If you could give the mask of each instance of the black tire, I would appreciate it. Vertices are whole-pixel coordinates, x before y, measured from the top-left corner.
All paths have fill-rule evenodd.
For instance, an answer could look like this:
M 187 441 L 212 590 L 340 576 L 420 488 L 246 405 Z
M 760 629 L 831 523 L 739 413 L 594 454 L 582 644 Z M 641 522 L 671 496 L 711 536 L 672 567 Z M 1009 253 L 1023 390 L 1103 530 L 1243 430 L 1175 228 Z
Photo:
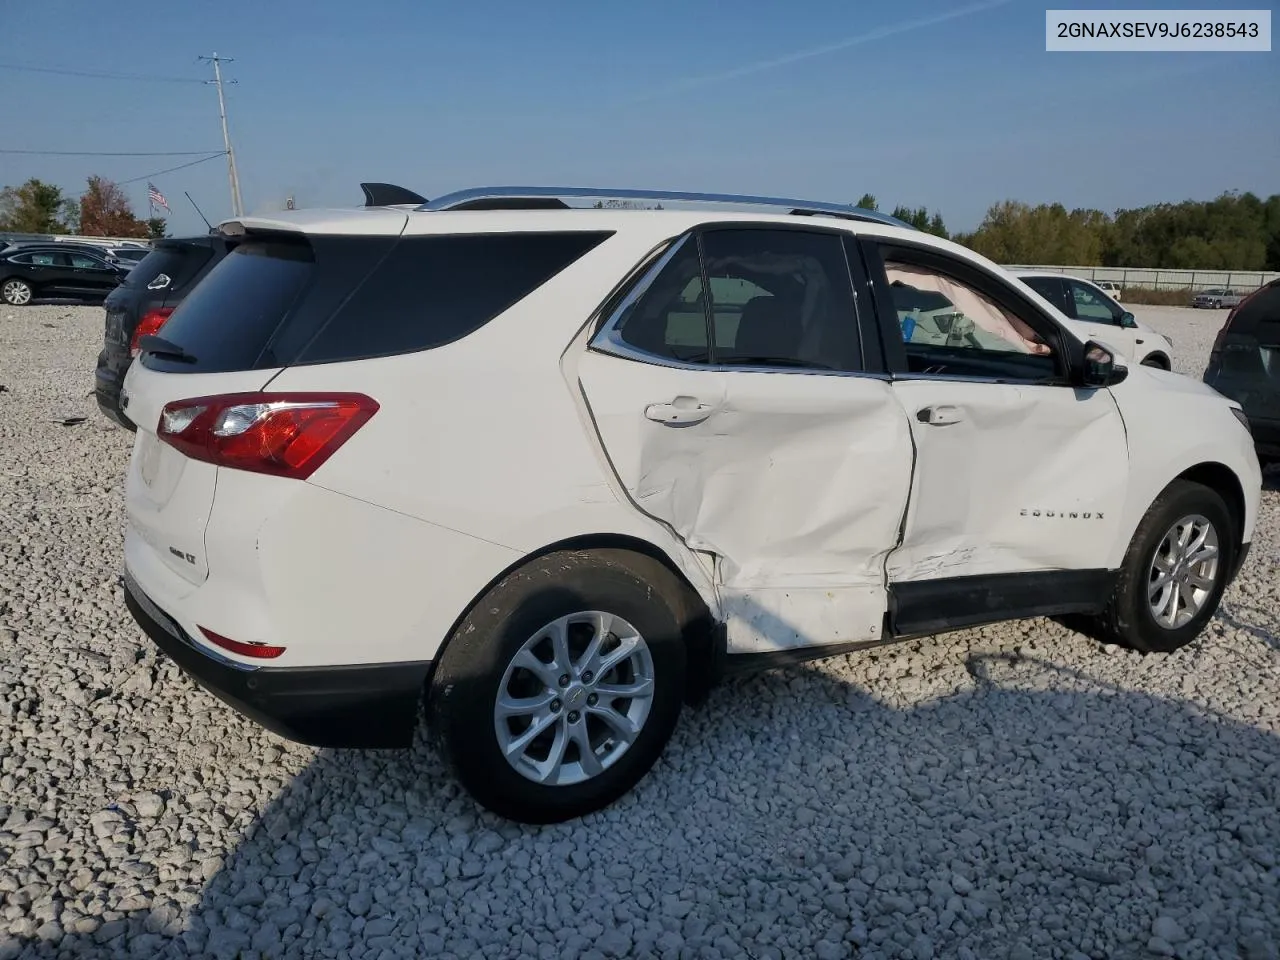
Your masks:
M 1237 528 L 1226 503 L 1218 493 L 1204 485 L 1178 479 L 1170 484 L 1156 499 L 1138 526 L 1121 566 L 1110 602 L 1099 619 L 1100 638 L 1146 653 L 1175 651 L 1193 641 L 1217 609 L 1239 550 Z M 1183 626 L 1172 628 L 1160 625 L 1151 610 L 1148 598 L 1148 579 L 1156 551 L 1175 522 L 1189 515 L 1201 515 L 1213 525 L 1219 541 L 1219 561 L 1213 585 L 1198 613 Z
M 1170 368 L 1169 364 L 1159 355 L 1150 355 L 1141 360 L 1141 365 L 1168 371 Z
M 433 676 L 428 702 L 428 718 L 445 756 L 462 784 L 477 802 L 503 817 L 526 823 L 558 823 L 605 807 L 632 789 L 657 760 L 675 728 L 685 694 L 687 649 L 684 635 L 700 602 L 667 567 L 648 557 L 621 550 L 556 552 L 539 558 L 507 576 L 476 603 L 449 640 Z M 591 609 L 610 613 L 632 624 L 643 638 L 652 659 L 654 690 L 647 718 L 629 748 L 599 774 L 582 782 L 555 786 L 536 782 L 517 771 L 501 752 L 495 724 L 495 704 L 507 667 L 526 642 L 560 617 Z
M 11 277 L 0 282 L 0 299 L 10 306 L 28 306 L 35 296 L 34 288 L 26 281 L 16 277 Z M 20 290 L 25 290 L 25 297 L 21 294 Z

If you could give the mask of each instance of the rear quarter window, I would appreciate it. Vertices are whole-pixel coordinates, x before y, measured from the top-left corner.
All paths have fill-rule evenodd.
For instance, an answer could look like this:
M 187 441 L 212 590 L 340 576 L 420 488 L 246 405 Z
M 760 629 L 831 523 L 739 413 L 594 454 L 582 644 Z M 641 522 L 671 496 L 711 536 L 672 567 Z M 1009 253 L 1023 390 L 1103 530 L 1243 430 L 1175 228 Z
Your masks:
M 321 236 L 283 235 L 266 239 L 248 238 L 216 265 L 174 312 L 161 334 L 196 359 L 190 362 L 144 353 L 143 365 L 166 372 L 209 373 L 353 360 L 425 350 L 466 336 L 525 297 L 611 235 L 606 232 L 420 236 L 400 239 L 390 236 Z
M 609 233 L 528 233 L 404 237 L 300 353 L 296 362 L 304 364 L 343 361 L 425 350 L 460 339 L 504 312 L 603 241 Z

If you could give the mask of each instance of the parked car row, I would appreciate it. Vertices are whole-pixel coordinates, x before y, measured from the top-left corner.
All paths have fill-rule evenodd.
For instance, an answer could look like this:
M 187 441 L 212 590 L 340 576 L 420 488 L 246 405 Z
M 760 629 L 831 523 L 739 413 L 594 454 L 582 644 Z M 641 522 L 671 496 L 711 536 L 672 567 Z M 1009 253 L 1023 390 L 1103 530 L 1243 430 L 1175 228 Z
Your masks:
M 876 213 L 805 201 L 703 195 L 493 188 L 363 210 L 287 212 L 224 222 L 203 248 L 162 244 L 108 306 L 103 399 L 126 368 L 114 411 L 138 431 L 126 481 L 125 600 L 142 629 L 191 676 L 241 712 L 294 740 L 341 747 L 408 746 L 422 705 L 460 782 L 486 807 L 514 819 L 547 823 L 602 808 L 630 789 L 660 756 L 683 706 L 729 671 L 845 653 L 865 646 L 1015 617 L 1075 614 L 1099 637 L 1145 651 L 1176 650 L 1199 635 L 1249 550 L 1260 497 L 1260 470 L 1242 408 L 1205 385 L 1126 356 L 1123 336 L 1140 331 L 1095 288 L 1018 279 L 976 253 Z M 590 199 L 679 200 L 685 210 L 569 209 Z
M 80 246 L 69 243 L 25 243 L 6 246 L 0 253 L 0 300 L 11 306 L 23 306 L 38 298 L 48 297 L 101 300 L 127 276 L 131 269 L 107 258 L 102 250 L 88 245 Z

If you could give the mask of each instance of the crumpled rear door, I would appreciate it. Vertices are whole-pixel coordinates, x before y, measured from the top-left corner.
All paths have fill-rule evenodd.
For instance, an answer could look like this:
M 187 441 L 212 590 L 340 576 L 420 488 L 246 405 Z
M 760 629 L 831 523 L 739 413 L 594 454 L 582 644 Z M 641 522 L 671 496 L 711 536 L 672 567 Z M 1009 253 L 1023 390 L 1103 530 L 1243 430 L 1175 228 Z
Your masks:
M 690 548 L 717 556 L 717 581 L 728 622 L 731 653 L 769 652 L 793 647 L 879 639 L 885 610 L 885 558 L 897 542 L 911 483 L 912 453 L 909 424 L 887 381 L 869 376 L 674 368 L 589 350 L 579 359 L 578 376 L 601 441 L 621 483 L 638 508 L 670 526 Z

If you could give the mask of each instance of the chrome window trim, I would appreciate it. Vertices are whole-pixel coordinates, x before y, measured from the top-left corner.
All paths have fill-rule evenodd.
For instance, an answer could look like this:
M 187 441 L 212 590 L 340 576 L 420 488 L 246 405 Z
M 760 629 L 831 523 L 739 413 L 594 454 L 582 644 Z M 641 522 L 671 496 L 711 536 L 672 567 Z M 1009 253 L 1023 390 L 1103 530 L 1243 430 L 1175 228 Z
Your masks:
M 738 373 L 755 373 L 860 378 L 887 381 L 894 379 L 890 374 L 874 371 L 844 371 L 813 368 L 758 366 L 735 364 L 692 363 L 679 361 L 638 350 L 622 341 L 611 331 L 604 331 L 587 347 L 592 351 L 650 365 L 695 372 Z
M 891 376 L 894 381 L 912 381 L 917 380 L 974 383 L 1001 384 L 1019 386 L 1050 386 L 1054 387 L 1073 386 L 1069 382 L 1058 380 L 1041 380 L 1023 379 L 1008 377 L 991 377 L 968 375 L 946 374 L 908 373 L 898 373 Z

